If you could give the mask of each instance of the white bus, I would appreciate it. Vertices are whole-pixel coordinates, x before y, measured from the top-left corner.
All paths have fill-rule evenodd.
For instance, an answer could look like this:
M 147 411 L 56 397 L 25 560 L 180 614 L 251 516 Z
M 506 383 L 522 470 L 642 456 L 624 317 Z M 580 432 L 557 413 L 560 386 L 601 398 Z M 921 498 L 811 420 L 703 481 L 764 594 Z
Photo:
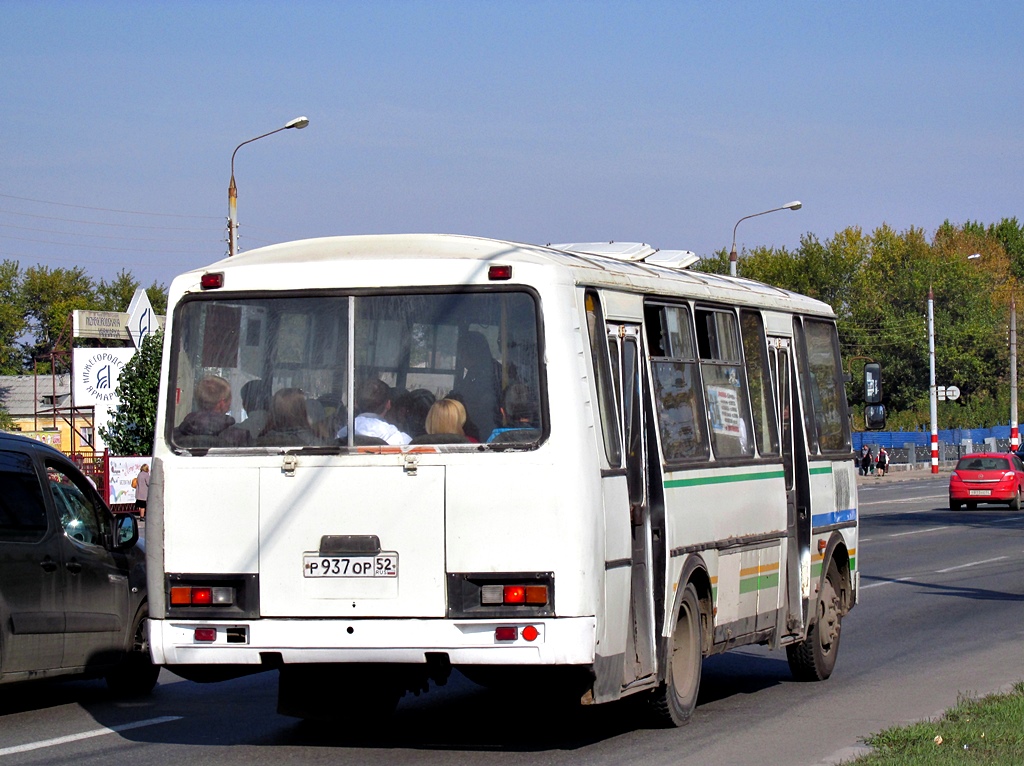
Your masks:
M 172 283 L 147 522 L 151 650 L 155 661 L 190 679 L 215 679 L 263 669 L 279 670 L 279 712 L 302 717 L 377 715 L 393 709 L 402 693 L 445 681 L 453 667 L 482 684 L 540 683 L 590 705 L 646 694 L 654 715 L 667 725 L 685 724 L 695 707 L 703 658 L 748 643 L 784 648 L 796 678 L 826 679 L 837 660 L 841 620 L 857 600 L 857 496 L 849 417 L 833 310 L 822 302 L 756 282 L 689 271 L 692 254 L 615 243 L 539 246 L 447 234 L 324 238 L 267 246 L 183 275 Z M 466 418 L 450 427 L 426 427 L 447 406 Z

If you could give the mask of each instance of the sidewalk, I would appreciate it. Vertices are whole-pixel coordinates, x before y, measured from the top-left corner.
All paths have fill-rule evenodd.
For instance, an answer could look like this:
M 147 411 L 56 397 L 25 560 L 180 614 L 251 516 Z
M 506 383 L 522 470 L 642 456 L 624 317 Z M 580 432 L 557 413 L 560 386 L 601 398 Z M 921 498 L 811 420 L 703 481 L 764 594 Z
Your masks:
M 930 463 L 924 463 L 912 468 L 904 464 L 891 465 L 889 470 L 883 477 L 876 474 L 861 475 L 858 470 L 857 479 L 858 486 L 882 483 L 902 482 L 912 480 L 936 480 L 944 482 L 949 482 L 949 475 L 952 471 L 952 465 L 946 466 L 940 465 L 938 474 L 931 473 Z

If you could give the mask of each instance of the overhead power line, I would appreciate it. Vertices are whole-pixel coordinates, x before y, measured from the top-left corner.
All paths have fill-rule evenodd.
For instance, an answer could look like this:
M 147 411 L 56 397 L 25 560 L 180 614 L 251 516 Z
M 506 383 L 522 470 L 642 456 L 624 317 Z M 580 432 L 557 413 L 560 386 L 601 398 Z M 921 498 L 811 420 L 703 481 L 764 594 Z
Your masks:
M 175 218 L 217 220 L 221 220 L 220 216 L 186 215 L 182 214 L 162 213 L 147 211 L 139 211 L 120 209 L 115 209 L 80 205 L 43 200 L 0 193 L 0 198 L 12 199 L 40 204 L 44 204 L 70 208 L 125 214 Z

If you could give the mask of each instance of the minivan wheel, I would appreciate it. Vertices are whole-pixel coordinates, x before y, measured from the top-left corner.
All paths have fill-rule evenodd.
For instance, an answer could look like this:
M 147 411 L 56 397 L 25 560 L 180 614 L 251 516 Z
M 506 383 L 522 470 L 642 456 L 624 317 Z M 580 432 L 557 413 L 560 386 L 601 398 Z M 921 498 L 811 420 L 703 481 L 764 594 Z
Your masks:
M 154 664 L 150 654 L 146 629 L 146 622 L 148 615 L 148 608 L 144 607 L 137 618 L 134 629 L 132 646 L 120 664 L 106 675 L 107 686 L 115 695 L 123 697 L 137 697 L 149 694 L 156 685 L 160 670 L 160 666 Z

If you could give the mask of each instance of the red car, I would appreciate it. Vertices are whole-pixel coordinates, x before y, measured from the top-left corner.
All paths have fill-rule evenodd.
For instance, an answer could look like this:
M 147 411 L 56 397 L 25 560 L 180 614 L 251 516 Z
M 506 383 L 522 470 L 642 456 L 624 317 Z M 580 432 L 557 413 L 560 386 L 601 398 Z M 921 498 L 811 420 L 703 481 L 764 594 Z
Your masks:
M 1012 510 L 1019 510 L 1024 496 L 1024 462 L 1014 453 L 977 453 L 965 456 L 959 460 L 950 478 L 949 493 L 949 506 L 951 511 L 958 511 L 964 503 L 969 510 L 977 507 L 978 503 L 1007 503 Z

